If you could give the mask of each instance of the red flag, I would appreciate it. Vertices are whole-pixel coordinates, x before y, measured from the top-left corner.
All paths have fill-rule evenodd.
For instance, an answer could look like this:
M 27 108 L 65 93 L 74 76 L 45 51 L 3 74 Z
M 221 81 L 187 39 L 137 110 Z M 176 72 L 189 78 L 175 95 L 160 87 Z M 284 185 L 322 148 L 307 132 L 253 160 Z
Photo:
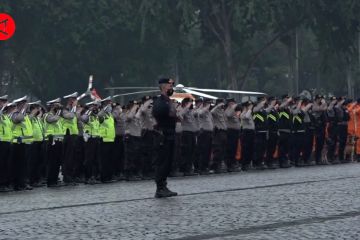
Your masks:
M 94 87 L 91 91 L 91 98 L 94 100 L 101 100 L 101 98 L 98 94 L 95 88 Z

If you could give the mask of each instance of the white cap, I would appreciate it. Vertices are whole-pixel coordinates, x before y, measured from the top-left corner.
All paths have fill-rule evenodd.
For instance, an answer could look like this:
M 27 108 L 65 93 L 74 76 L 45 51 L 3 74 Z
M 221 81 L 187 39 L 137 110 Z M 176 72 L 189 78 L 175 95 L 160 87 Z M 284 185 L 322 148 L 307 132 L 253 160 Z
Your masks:
M 48 101 L 46 104 L 49 105 L 59 103 L 61 103 L 61 99 L 60 98 L 56 98 L 56 99 Z
M 16 99 L 12 102 L 16 104 L 17 103 L 19 103 L 23 101 L 28 101 L 26 94 L 24 97 L 17 99 Z
M 4 96 L 0 96 L 0 100 L 6 100 L 4 101 L 8 100 L 8 95 L 2 95 Z
M 96 100 L 85 104 L 86 106 L 95 105 L 100 105 L 100 101 Z
M 73 93 L 63 97 L 64 99 L 73 98 L 77 98 L 78 96 L 78 92 L 75 92 Z
M 40 100 L 33 102 L 29 103 L 29 105 L 40 105 L 41 103 L 41 101 Z
M 109 96 L 101 100 L 101 102 L 110 101 L 111 101 L 111 96 Z

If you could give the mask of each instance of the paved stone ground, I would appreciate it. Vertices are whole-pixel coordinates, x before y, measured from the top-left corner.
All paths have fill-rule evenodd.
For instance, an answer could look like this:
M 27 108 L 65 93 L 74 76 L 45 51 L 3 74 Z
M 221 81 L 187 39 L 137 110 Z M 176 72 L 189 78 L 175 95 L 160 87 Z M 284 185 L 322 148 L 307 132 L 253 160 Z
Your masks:
M 153 199 L 155 187 L 152 181 L 136 182 L 121 182 L 105 185 L 65 187 L 57 189 L 42 188 L 30 191 L 0 194 L 0 239 L 195 239 L 360 239 L 360 231 L 359 227 L 360 211 L 360 164 L 347 164 L 343 165 L 285 169 L 195 177 L 170 179 L 170 188 L 179 192 L 180 196 L 167 199 Z

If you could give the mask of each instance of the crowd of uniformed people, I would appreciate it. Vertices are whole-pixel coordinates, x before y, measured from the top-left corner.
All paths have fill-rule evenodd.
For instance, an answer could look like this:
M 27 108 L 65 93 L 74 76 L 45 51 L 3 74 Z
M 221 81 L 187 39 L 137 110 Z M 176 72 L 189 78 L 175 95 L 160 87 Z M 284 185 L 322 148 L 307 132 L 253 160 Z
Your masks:
M 0 191 L 27 190 L 41 186 L 56 187 L 66 185 L 107 183 L 122 180 L 129 181 L 154 178 L 156 163 L 159 157 L 162 133 L 157 126 L 153 113 L 153 103 L 157 96 L 145 96 L 139 101 L 130 101 L 125 107 L 113 101 L 110 97 L 90 102 L 84 105 L 77 103 L 78 94 L 74 93 L 64 97 L 48 101 L 46 107 L 39 102 L 29 102 L 26 96 L 10 102 L 7 95 L 0 98 Z M 261 169 L 287 168 L 293 166 L 302 166 L 344 163 L 349 161 L 349 157 L 344 153 L 350 128 L 354 137 L 357 137 L 356 114 L 360 112 L 359 102 L 333 97 L 327 99 L 317 94 L 313 100 L 285 95 L 279 99 L 275 97 L 259 97 L 256 102 L 247 101 L 239 104 L 232 98 L 215 100 L 184 98 L 180 103 L 173 101 L 177 117 L 174 151 L 171 176 L 186 176 L 228 172 L 245 171 L 252 168 Z M 360 149 L 355 142 L 356 147 L 354 160 L 360 153 Z

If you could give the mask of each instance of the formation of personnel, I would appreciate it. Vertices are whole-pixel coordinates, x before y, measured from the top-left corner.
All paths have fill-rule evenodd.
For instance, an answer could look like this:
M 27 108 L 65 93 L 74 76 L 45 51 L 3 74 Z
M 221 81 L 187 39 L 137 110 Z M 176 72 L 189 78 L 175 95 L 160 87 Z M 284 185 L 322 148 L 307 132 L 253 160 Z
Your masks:
M 145 96 L 139 101 L 130 101 L 125 107 L 113 101 L 110 97 L 90 102 L 84 105 L 78 103 L 78 94 L 75 93 L 46 102 L 47 108 L 39 102 L 29 102 L 26 96 L 9 103 L 7 95 L 0 98 L 0 191 L 27 190 L 40 186 L 56 187 L 66 185 L 106 183 L 121 180 L 129 180 L 154 179 L 156 168 L 162 153 L 160 149 L 163 143 L 165 125 L 160 127 L 156 120 L 162 117 L 160 111 L 154 110 L 154 102 L 162 96 Z M 268 169 L 343 163 L 351 161 L 345 152 L 348 135 L 352 136 L 354 141 L 354 158 L 356 162 L 360 153 L 360 142 L 356 141 L 360 133 L 356 120 L 360 114 L 360 101 L 351 101 L 342 97 L 326 99 L 318 94 L 313 100 L 285 95 L 279 99 L 272 97 L 259 97 L 256 103 L 249 101 L 239 104 L 233 99 L 196 99 L 186 98 L 180 103 L 173 101 L 165 104 L 171 104 L 169 111 L 175 122 L 174 144 L 169 146 L 174 157 L 171 169 L 171 176 L 188 176 L 192 175 L 244 171 L 251 169 Z M 166 178 L 157 180 L 158 185 L 166 184 Z

